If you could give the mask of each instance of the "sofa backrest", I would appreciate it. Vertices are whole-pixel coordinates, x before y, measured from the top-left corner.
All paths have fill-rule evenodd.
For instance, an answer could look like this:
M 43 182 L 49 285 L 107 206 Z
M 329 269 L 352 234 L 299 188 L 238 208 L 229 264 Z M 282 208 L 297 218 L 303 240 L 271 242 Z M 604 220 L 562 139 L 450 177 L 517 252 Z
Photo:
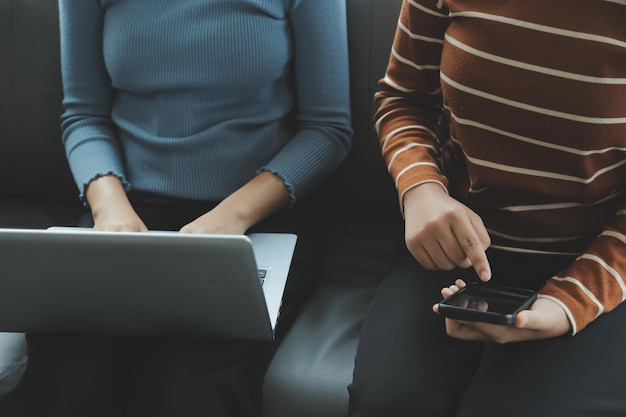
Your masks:
M 354 137 L 351 151 L 346 161 L 325 185 L 328 199 L 331 203 L 330 209 L 344 212 L 347 216 L 362 215 L 368 218 L 384 218 L 399 221 L 400 215 L 395 187 L 382 158 L 379 143 L 373 127 L 373 97 L 378 87 L 378 80 L 384 76 L 402 0 L 346 0 L 347 13 L 351 92 L 352 122 Z
M 40 200 L 65 201 L 77 200 L 78 193 L 66 162 L 60 136 L 60 120 L 62 95 L 59 56 L 59 40 L 57 0 L 8 0 L 0 2 L 0 197 L 22 197 Z

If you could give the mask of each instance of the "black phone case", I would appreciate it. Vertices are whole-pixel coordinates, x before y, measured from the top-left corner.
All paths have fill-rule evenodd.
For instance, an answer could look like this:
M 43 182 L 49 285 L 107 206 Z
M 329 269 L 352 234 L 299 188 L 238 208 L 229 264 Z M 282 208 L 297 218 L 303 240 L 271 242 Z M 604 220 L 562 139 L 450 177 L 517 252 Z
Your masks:
M 480 283 L 472 283 L 439 303 L 439 313 L 448 318 L 466 321 L 477 321 L 501 325 L 508 325 L 513 324 L 517 313 L 530 307 L 537 297 L 535 292 L 531 290 L 505 286 L 487 285 Z M 483 292 L 491 296 L 506 297 L 514 296 L 519 302 L 518 306 L 512 311 L 505 313 L 482 311 L 462 307 L 452 304 L 457 298 L 465 295 L 471 292 Z

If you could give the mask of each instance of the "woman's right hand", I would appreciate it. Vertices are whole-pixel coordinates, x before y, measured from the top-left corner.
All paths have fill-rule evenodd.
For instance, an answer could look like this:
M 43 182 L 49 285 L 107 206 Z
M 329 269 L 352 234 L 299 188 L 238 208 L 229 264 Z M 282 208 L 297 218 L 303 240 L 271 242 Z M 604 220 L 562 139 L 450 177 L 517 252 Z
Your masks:
M 119 178 L 111 175 L 96 178 L 90 183 L 86 191 L 86 198 L 91 208 L 94 221 L 94 230 L 102 231 L 146 232 L 148 229 L 133 208 L 125 192 L 122 184 Z
M 406 192 L 403 199 L 405 219 L 405 241 L 409 250 L 422 266 L 430 270 L 450 270 L 456 267 L 468 268 L 473 267 L 482 281 L 488 281 L 491 277 L 491 270 L 485 251 L 490 245 L 490 237 L 480 217 L 463 204 L 448 195 L 441 185 L 437 183 L 424 183 Z

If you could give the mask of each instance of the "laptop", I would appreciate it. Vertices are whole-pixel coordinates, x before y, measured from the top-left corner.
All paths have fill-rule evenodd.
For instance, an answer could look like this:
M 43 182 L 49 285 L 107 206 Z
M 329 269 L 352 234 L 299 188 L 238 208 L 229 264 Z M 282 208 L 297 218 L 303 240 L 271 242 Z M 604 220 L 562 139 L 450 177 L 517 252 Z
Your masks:
M 272 340 L 277 324 L 285 286 L 297 238 L 294 234 L 264 233 L 245 235 L 194 235 L 171 232 L 128 233 L 124 232 L 95 232 L 90 229 L 55 227 L 46 230 L 22 229 L 0 229 L 0 331 L 50 333 L 86 333 L 141 336 L 170 336 Z

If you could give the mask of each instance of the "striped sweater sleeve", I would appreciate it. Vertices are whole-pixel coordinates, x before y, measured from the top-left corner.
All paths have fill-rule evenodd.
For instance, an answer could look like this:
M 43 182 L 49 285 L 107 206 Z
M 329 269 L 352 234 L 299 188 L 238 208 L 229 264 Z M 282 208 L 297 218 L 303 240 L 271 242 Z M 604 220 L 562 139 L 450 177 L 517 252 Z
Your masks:
M 377 111 L 375 115 L 375 127 L 380 139 L 383 155 L 398 190 L 401 208 L 404 194 L 410 189 L 425 182 L 437 182 L 445 188 L 448 182 L 442 171 L 440 164 L 440 145 L 438 140 L 437 129 L 441 107 L 441 90 L 439 82 L 440 56 L 443 43 L 443 35 L 448 21 L 446 13 L 439 8 L 435 0 L 416 3 L 404 1 L 401 12 L 386 74 L 380 82 L 380 89 L 375 96 Z M 417 21 L 419 24 L 419 32 L 415 31 Z
M 569 268 L 551 279 L 540 291 L 539 297 L 549 298 L 561 305 L 566 312 L 572 326 L 572 334 L 577 333 L 602 314 L 609 312 L 623 302 L 626 296 L 626 208 L 622 208 L 617 214 L 617 218 L 611 225 L 606 227 L 585 251 Z
M 469 2 L 458 0 L 404 0 L 387 71 L 376 96 L 375 124 L 387 166 L 396 184 L 400 201 L 408 189 L 428 181 L 440 183 L 455 197 L 480 214 L 492 238 L 492 246 L 500 250 L 556 256 L 567 255 L 577 259 L 568 268 L 547 280 L 539 295 L 557 301 L 567 313 L 575 333 L 622 302 L 626 296 L 626 70 L 626 34 L 623 29 L 626 16 L 626 0 L 557 0 L 550 2 L 535 0 Z M 442 109 L 449 121 L 450 137 L 443 145 L 438 142 L 436 128 Z

